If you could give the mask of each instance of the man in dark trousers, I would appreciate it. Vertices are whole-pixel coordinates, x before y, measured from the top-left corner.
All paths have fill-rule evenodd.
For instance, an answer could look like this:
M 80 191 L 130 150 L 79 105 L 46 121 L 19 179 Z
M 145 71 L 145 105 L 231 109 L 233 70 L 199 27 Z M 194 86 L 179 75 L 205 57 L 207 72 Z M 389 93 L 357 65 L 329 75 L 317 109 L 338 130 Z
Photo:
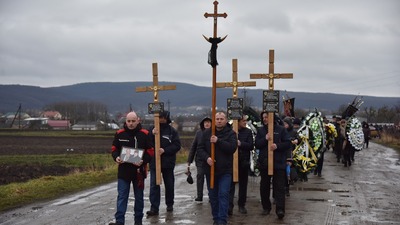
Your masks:
M 335 138 L 334 149 L 334 153 L 336 154 L 337 162 L 340 162 L 340 160 L 342 156 L 342 141 L 340 124 L 341 118 L 337 116 L 333 116 L 332 120 L 332 124 L 334 125 L 337 132 L 337 137 Z
M 239 179 L 238 184 L 239 182 L 238 200 L 239 212 L 243 214 L 247 214 L 247 210 L 245 207 L 247 197 L 247 193 L 248 179 L 250 167 L 250 152 L 254 147 L 254 140 L 252 131 L 247 127 L 247 116 L 243 114 L 243 116 L 238 122 L 238 151 L 239 149 L 238 156 L 239 160 L 238 171 Z M 234 205 L 235 183 L 232 182 L 230 193 L 230 202 L 229 215 L 232 215 L 232 212 Z
M 233 155 L 237 147 L 237 139 L 236 134 L 227 123 L 227 118 L 225 112 L 217 112 L 215 116 L 215 135 L 212 135 L 211 129 L 206 129 L 203 134 L 203 138 L 199 144 L 198 153 L 202 160 L 207 171 L 206 174 L 207 186 L 208 188 L 214 225 L 226 225 L 227 221 L 229 204 L 229 199 L 230 187 L 232 182 L 233 166 Z M 214 164 L 214 187 L 210 189 L 210 167 Z M 215 157 L 213 162 L 211 156 L 211 143 L 215 144 Z
M 125 214 L 126 212 L 130 189 L 130 183 L 133 184 L 134 197 L 135 201 L 134 206 L 134 217 L 135 225 L 142 225 L 144 202 L 144 180 L 146 176 L 145 165 L 150 162 L 155 153 L 148 135 L 148 131 L 142 128 L 137 116 L 135 112 L 129 112 L 127 115 L 124 127 L 116 132 L 112 145 L 112 156 L 115 162 L 118 163 L 118 181 L 117 188 L 118 192 L 117 203 L 117 211 L 115 215 L 116 222 L 109 223 L 109 225 L 121 225 L 125 224 Z M 138 149 L 143 149 L 144 151 L 142 159 L 137 163 L 124 163 L 120 156 L 123 147 Z
M 197 152 L 198 145 L 201 140 L 204 130 L 210 128 L 212 120 L 208 117 L 205 117 L 200 123 L 200 128 L 196 133 L 189 153 L 187 162 L 188 164 L 188 168 L 190 168 L 190 164 L 194 161 L 195 161 L 197 172 L 196 178 L 197 190 L 197 196 L 195 199 L 195 201 L 199 202 L 203 201 L 203 192 L 205 173 L 204 166 L 202 161 Z
M 167 207 L 166 210 L 168 212 L 172 212 L 174 203 L 174 187 L 175 179 L 174 170 L 176 162 L 176 156 L 177 152 L 181 149 L 181 144 L 179 136 L 177 131 L 170 125 L 171 121 L 170 116 L 168 111 L 163 111 L 165 112 L 160 113 L 159 120 L 160 118 L 160 131 L 157 131 L 154 127 L 148 128 L 151 133 L 150 137 L 153 143 L 155 143 L 155 136 L 156 132 L 160 132 L 160 147 L 159 152 L 161 156 L 161 172 L 165 189 L 165 202 Z M 159 214 L 159 210 L 161 198 L 161 194 L 160 185 L 156 185 L 156 179 L 155 156 L 150 163 L 150 200 L 151 206 L 150 210 L 146 212 L 148 216 L 154 216 Z
M 263 210 L 263 215 L 268 215 L 272 208 L 270 198 L 270 190 L 271 178 L 273 181 L 273 187 L 276 203 L 276 213 L 279 219 L 283 219 L 285 212 L 285 190 L 286 168 L 287 151 L 291 146 L 290 137 L 286 129 L 282 126 L 275 123 L 273 132 L 268 131 L 268 112 L 262 112 L 261 116 L 264 126 L 259 128 L 255 140 L 255 147 L 260 150 L 259 153 L 258 163 L 260 164 L 260 174 L 261 178 L 260 187 L 260 193 Z M 268 175 L 268 142 L 271 138 L 273 134 L 274 143 L 270 146 L 274 156 L 273 163 L 273 176 Z

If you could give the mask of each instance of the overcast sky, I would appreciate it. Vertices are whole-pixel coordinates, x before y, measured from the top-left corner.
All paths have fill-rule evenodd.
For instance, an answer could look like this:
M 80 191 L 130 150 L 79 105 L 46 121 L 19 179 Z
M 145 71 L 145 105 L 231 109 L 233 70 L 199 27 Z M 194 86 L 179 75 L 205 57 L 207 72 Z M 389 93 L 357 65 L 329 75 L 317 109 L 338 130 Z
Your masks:
M 87 82 L 119 82 L 152 81 L 152 63 L 158 63 L 159 81 L 186 82 L 201 86 L 212 86 L 212 68 L 207 63 L 207 55 L 211 46 L 202 36 L 213 36 L 213 19 L 204 17 L 205 12 L 213 13 L 213 0 L 4 0 L 0 0 L 0 84 L 18 84 L 45 87 L 61 86 Z M 218 47 L 217 82 L 223 82 L 232 80 L 232 59 L 238 59 L 238 81 L 250 81 L 249 73 L 268 73 L 268 49 L 275 49 L 275 73 L 294 73 L 294 79 L 275 80 L 275 89 L 290 91 L 352 94 L 370 96 L 400 97 L 400 0 L 338 0 L 334 1 L 316 0 L 220 0 L 217 8 L 220 13 L 227 12 L 228 18 L 218 18 L 218 36 L 229 35 Z M 256 80 L 258 88 L 267 89 L 268 80 Z

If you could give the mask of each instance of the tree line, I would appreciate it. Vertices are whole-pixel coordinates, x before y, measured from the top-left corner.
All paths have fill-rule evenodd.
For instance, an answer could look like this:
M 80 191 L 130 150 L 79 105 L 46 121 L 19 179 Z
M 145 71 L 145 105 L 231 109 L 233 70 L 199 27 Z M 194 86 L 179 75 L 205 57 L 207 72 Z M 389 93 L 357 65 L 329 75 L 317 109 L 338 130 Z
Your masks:
M 110 122 L 113 120 L 117 121 L 125 112 L 117 112 L 114 116 L 109 114 L 108 110 L 106 105 L 102 103 L 91 101 L 80 102 L 74 101 L 70 101 L 68 102 L 59 102 L 46 105 L 42 110 L 49 111 L 47 110 L 58 111 L 63 115 L 63 119 L 69 119 L 73 125 L 80 122 L 92 122 L 99 121 Z M 360 108 L 355 116 L 361 117 L 366 119 L 368 123 L 391 123 L 398 124 L 400 121 L 400 103 L 393 106 L 384 106 L 379 108 L 369 107 Z M 324 115 L 341 115 L 347 107 L 347 105 L 341 105 L 338 109 L 332 112 L 330 111 L 320 111 Z M 307 110 L 303 109 L 295 109 L 295 115 L 300 118 L 306 116 L 311 109 Z M 183 122 L 185 119 L 177 115 L 170 115 L 179 122 Z M 201 117 L 205 115 L 204 112 L 200 115 L 194 115 L 190 120 L 198 119 L 201 120 Z

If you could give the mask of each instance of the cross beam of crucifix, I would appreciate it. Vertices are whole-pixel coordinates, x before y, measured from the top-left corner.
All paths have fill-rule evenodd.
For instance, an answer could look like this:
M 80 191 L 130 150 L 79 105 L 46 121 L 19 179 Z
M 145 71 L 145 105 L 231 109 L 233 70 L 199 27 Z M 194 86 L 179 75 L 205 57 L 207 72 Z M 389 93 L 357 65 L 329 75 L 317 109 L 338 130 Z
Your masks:
M 153 92 L 154 100 L 153 102 L 156 104 L 158 103 L 159 91 L 174 90 L 176 89 L 176 85 L 158 85 L 158 70 L 157 63 L 153 63 L 152 65 L 153 79 L 153 86 L 142 87 L 138 87 L 136 88 L 136 92 Z M 155 151 L 156 173 L 156 184 L 159 185 L 161 184 L 161 161 L 159 152 L 160 146 L 160 129 L 159 116 L 159 112 L 155 112 L 154 115 L 154 126 L 157 132 L 156 131 L 155 138 Z
M 212 66 L 213 70 L 212 81 L 212 125 L 211 127 L 212 135 L 215 135 L 215 125 L 216 103 L 216 76 L 217 72 L 216 68 L 217 64 L 216 55 L 217 44 L 223 41 L 226 37 L 226 35 L 222 40 L 219 38 L 217 38 L 217 19 L 218 17 L 222 17 L 226 18 L 227 14 L 226 13 L 220 14 L 218 12 L 218 1 L 214 1 L 214 13 L 205 13 L 204 16 L 205 18 L 212 17 L 214 18 L 213 34 L 213 38 L 211 38 L 207 39 L 204 35 L 202 36 L 206 38 L 206 40 L 212 44 L 212 47 L 209 54 L 209 62 Z M 214 168 L 215 170 L 214 164 L 213 164 L 210 169 L 210 188 L 213 189 L 214 187 Z M 215 160 L 215 146 L 212 142 L 211 147 L 211 157 L 214 162 Z
M 238 72 L 237 59 L 233 59 L 232 62 L 232 82 L 218 82 L 216 85 L 217 89 L 218 88 L 232 87 L 233 94 L 232 95 L 235 100 L 238 96 L 237 93 L 238 87 L 243 87 L 256 86 L 256 82 L 254 81 L 249 81 L 239 82 L 238 79 Z M 233 163 L 233 182 L 237 182 L 239 181 L 238 170 L 238 148 L 237 148 L 234 154 Z M 233 129 L 238 135 L 238 120 L 234 119 L 236 120 L 233 120 Z
M 269 73 L 267 74 L 250 74 L 250 78 L 253 79 L 269 79 L 268 84 L 268 90 L 273 91 L 274 89 L 274 79 L 292 79 L 293 77 L 293 73 L 274 73 L 274 50 L 270 48 L 269 53 Z M 268 146 L 268 175 L 273 175 L 273 151 L 271 150 L 271 146 L 274 142 L 273 138 L 274 122 L 274 113 L 272 112 L 268 112 L 268 131 L 269 135 Z

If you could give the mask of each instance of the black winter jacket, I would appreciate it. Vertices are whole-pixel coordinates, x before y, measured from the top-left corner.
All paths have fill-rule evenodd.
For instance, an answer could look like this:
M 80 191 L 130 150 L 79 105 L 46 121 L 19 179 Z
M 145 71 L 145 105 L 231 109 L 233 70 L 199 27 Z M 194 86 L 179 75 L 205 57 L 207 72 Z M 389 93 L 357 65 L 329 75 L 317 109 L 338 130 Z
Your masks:
M 253 150 L 254 146 L 254 140 L 252 131 L 248 128 L 240 128 L 238 132 L 238 138 L 241 143 L 241 146 L 239 146 L 239 166 L 242 168 L 249 168 L 250 162 L 250 151 Z
M 228 124 L 220 131 L 216 131 L 215 135 L 218 137 L 218 141 L 215 144 L 215 156 L 214 169 L 215 169 L 214 173 L 216 176 L 224 174 L 233 174 L 233 155 L 236 150 L 237 146 L 237 139 L 236 134 Z M 210 140 L 211 136 L 211 129 L 207 129 L 203 132 L 202 139 L 198 146 L 198 153 L 203 162 L 203 166 L 209 174 L 210 167 L 207 163 L 207 159 L 211 156 L 211 144 Z
M 173 127 L 168 124 L 161 123 L 160 126 L 160 148 L 164 148 L 164 152 L 161 156 L 161 168 L 174 168 L 176 163 L 176 156 L 177 152 L 181 149 L 181 144 L 180 139 L 178 133 Z M 150 163 L 150 167 L 151 169 L 155 169 L 155 158 L 154 156 L 152 160 Z M 155 136 L 154 134 L 150 134 L 151 140 L 154 146 L 155 140 Z M 150 127 L 149 130 L 152 131 L 154 127 Z
M 203 164 L 202 160 L 199 156 L 198 151 L 197 153 L 198 146 L 202 138 L 203 130 L 202 131 L 201 129 L 196 132 L 195 137 L 192 143 L 191 149 L 190 149 L 187 162 L 190 163 L 192 163 L 195 159 L 196 166 L 204 166 L 201 164 Z
M 119 130 L 115 133 L 114 138 L 112 145 L 112 150 L 111 154 L 114 160 L 114 162 L 119 155 L 120 157 L 122 147 L 125 146 L 127 147 L 144 149 L 144 153 L 142 158 L 144 163 L 139 167 L 136 166 L 131 163 L 123 163 L 118 166 L 118 178 L 121 178 L 125 180 L 130 181 L 136 178 L 137 172 L 137 168 L 142 173 L 144 178 L 146 176 L 145 165 L 151 161 L 153 153 L 153 147 L 151 143 L 150 139 L 148 135 L 148 131 L 142 128 L 140 124 L 133 130 L 129 130 L 125 124 L 124 128 Z M 135 146 L 135 137 L 137 141 L 137 146 Z
M 286 129 L 282 126 L 275 124 L 274 127 L 274 133 L 273 142 L 277 144 L 277 149 L 273 151 L 274 159 L 274 169 L 286 169 L 287 152 L 291 146 L 290 137 Z M 265 126 L 259 128 L 255 140 L 255 146 L 259 151 L 259 155 L 258 162 L 261 169 L 268 169 L 268 142 L 265 137 L 268 132 L 268 125 L 263 125 Z

